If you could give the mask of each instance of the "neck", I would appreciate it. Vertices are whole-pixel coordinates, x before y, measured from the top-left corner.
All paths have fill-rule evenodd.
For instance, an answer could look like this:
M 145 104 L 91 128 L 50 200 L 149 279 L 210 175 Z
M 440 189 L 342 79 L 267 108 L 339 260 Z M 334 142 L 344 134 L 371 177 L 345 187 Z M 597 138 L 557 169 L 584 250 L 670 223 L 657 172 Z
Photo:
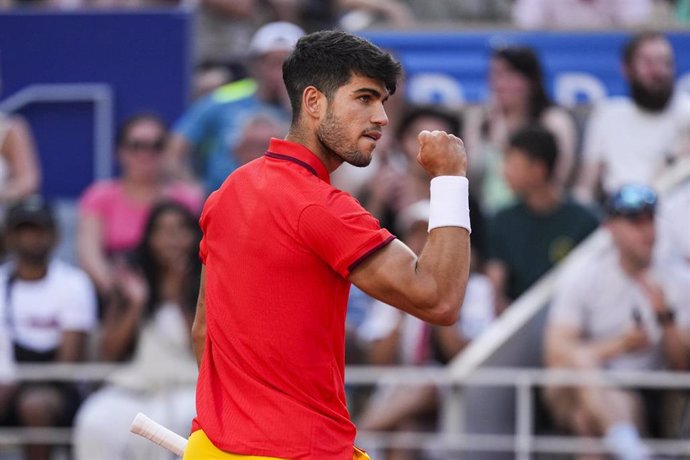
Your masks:
M 547 182 L 523 194 L 522 199 L 531 210 L 539 214 L 545 214 L 551 211 L 561 203 L 562 199 L 562 195 L 555 186 Z
M 162 184 L 157 180 L 150 181 L 152 180 L 142 178 L 124 177 L 123 176 L 122 181 L 123 186 L 128 193 L 135 196 L 140 199 L 147 200 L 158 193 L 159 188 Z
M 308 131 L 297 125 L 292 125 L 285 140 L 300 144 L 307 148 L 318 157 L 328 170 L 329 174 L 336 170 L 341 165 L 343 161 L 329 149 L 324 146 L 319 140 L 314 131 Z
M 521 121 L 527 118 L 527 104 L 523 102 L 516 102 L 511 105 L 506 105 L 501 107 L 501 111 L 506 120 L 510 121 L 517 122 Z
M 18 260 L 15 270 L 18 279 L 22 280 L 33 281 L 41 279 L 45 277 L 47 273 L 48 267 L 47 263 L 39 264 L 30 262 L 22 260 Z
M 638 260 L 632 258 L 620 252 L 619 257 L 619 262 L 621 267 L 625 273 L 629 276 L 634 278 L 636 277 L 647 269 L 649 264 L 643 264 Z

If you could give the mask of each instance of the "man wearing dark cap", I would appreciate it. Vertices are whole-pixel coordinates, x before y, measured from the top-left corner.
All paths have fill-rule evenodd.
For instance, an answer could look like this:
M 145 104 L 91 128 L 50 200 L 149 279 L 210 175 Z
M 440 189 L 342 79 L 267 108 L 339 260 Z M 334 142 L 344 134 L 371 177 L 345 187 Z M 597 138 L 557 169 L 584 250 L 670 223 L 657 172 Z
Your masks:
M 11 207 L 6 214 L 7 249 L 10 260 L 0 267 L 0 317 L 10 334 L 15 362 L 20 363 L 73 362 L 83 359 L 87 334 L 96 324 L 96 301 L 93 286 L 84 272 L 63 262 L 51 259 L 51 253 L 57 242 L 57 226 L 51 207 L 39 197 L 32 197 Z M 5 401 L 5 405 L 0 407 L 0 425 L 29 427 L 68 426 L 79 402 L 79 396 L 74 387 L 68 384 L 39 382 L 0 387 L 0 401 Z M 32 460 L 50 458 L 51 445 L 26 445 L 25 459 Z
M 654 260 L 656 195 L 648 186 L 626 185 L 617 190 L 607 202 L 605 226 L 611 237 L 613 248 L 589 264 L 582 264 L 564 273 L 552 303 L 545 336 L 545 360 L 549 367 L 589 370 L 602 369 L 639 371 L 650 370 L 686 370 L 690 361 L 690 351 L 682 337 L 690 337 L 690 277 L 685 266 L 670 263 L 660 264 Z M 545 398 L 556 422 L 562 427 L 582 436 L 603 436 L 606 444 L 617 459 L 631 460 L 649 459 L 649 451 L 640 440 L 640 433 L 659 434 L 652 422 L 659 419 L 660 393 L 603 386 L 582 387 L 551 387 L 546 389 Z

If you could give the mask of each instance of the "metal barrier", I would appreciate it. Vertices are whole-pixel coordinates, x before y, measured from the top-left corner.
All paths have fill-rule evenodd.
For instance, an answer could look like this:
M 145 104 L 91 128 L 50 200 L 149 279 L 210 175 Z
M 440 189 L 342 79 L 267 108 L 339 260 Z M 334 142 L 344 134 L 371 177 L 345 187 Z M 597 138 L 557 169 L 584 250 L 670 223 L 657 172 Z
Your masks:
M 471 386 L 500 387 L 514 387 L 516 394 L 516 433 L 511 435 L 492 434 L 396 432 L 386 433 L 359 431 L 358 441 L 369 448 L 426 449 L 446 454 L 450 458 L 456 458 L 462 451 L 478 451 L 502 453 L 514 452 L 517 460 L 529 459 L 535 453 L 585 454 L 606 453 L 606 449 L 599 439 L 562 436 L 542 436 L 534 433 L 533 407 L 533 388 L 546 385 L 607 385 L 621 387 L 680 390 L 687 390 L 690 396 L 690 373 L 622 371 L 612 372 L 587 372 L 568 370 L 552 370 L 503 367 L 478 370 L 470 375 L 458 377 L 447 368 L 348 366 L 346 370 L 346 385 L 371 385 L 394 382 L 409 385 L 432 384 L 460 391 Z M 43 365 L 18 365 L 17 378 L 22 381 L 43 381 L 47 379 L 61 381 L 101 381 L 123 366 L 102 364 L 47 364 Z M 36 442 L 71 444 L 71 430 L 63 428 L 13 428 L 0 430 L 0 446 Z M 656 454 L 690 457 L 690 440 L 652 439 L 645 441 Z M 193 383 L 195 372 L 191 369 L 180 369 L 179 383 Z

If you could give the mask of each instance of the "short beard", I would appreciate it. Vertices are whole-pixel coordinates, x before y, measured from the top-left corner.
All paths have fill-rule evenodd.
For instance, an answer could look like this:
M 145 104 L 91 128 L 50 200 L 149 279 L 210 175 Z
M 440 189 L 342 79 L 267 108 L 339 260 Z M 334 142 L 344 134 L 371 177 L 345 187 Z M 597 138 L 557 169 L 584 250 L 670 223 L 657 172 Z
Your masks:
M 659 89 L 653 90 L 648 89 L 636 80 L 632 80 L 630 83 L 630 88 L 631 96 L 637 106 L 638 106 L 645 111 L 656 113 L 662 112 L 668 105 L 673 93 L 673 83 L 669 84 Z
M 370 164 L 371 160 L 371 156 L 366 156 L 355 147 L 349 146 L 350 150 L 343 151 L 341 146 L 347 137 L 346 131 L 340 120 L 333 115 L 329 109 L 324 120 L 319 126 L 316 133 L 318 139 L 330 155 L 338 157 L 343 161 L 357 167 L 364 167 Z

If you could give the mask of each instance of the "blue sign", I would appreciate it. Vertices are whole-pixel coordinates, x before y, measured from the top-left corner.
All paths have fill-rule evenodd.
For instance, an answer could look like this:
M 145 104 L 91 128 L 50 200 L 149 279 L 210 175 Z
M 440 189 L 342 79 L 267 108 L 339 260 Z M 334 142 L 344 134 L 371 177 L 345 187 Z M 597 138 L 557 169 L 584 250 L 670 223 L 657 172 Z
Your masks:
M 168 122 L 174 121 L 186 107 L 191 71 L 191 15 L 178 9 L 131 13 L 123 12 L 17 12 L 0 14 L 0 74 L 2 78 L 2 109 L 17 111 L 28 119 L 37 141 L 43 172 L 43 193 L 50 197 L 76 198 L 95 178 L 111 176 L 114 170 L 114 160 L 111 154 L 115 128 L 122 119 L 139 111 L 151 111 L 159 114 Z
M 369 32 L 363 35 L 379 45 L 393 52 L 401 60 L 407 74 L 405 88 L 408 99 L 417 102 L 438 102 L 450 104 L 474 103 L 484 101 L 487 95 L 487 79 L 489 59 L 493 48 L 509 45 L 525 45 L 533 47 L 540 57 L 543 65 L 547 87 L 554 100 L 568 106 L 584 102 L 591 102 L 606 96 L 626 94 L 626 84 L 621 71 L 621 49 L 631 34 L 622 32 L 555 32 L 477 31 L 449 31 L 389 31 Z M 667 33 L 676 54 L 678 84 L 690 92 L 690 32 L 674 32 Z

